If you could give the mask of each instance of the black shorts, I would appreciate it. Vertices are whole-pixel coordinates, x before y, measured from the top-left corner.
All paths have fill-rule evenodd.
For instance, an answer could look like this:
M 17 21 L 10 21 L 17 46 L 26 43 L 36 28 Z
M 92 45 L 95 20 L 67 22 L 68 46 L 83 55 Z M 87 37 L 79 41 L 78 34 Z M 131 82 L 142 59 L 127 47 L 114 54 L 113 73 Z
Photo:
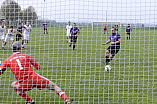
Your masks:
M 104 28 L 104 31 L 108 30 L 106 29 L 108 28 Z
M 110 46 L 106 49 L 112 54 L 110 55 L 114 56 L 118 53 L 119 49 L 117 49 L 111 46 Z
M 21 34 L 16 34 L 16 41 L 20 41 L 18 40 L 22 38 Z
M 44 31 L 48 29 L 46 28 L 44 28 Z
M 126 32 L 126 34 L 130 35 L 130 32 Z
M 118 28 L 115 30 L 118 31 Z
M 76 43 L 77 42 L 77 38 L 71 38 L 71 42 L 75 42 Z

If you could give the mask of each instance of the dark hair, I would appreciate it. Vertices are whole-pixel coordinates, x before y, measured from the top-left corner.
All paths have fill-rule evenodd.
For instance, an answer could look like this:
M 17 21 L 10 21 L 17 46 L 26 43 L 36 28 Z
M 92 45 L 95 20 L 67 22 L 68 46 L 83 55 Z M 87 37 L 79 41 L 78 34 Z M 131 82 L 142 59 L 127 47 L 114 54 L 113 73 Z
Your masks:
M 13 28 L 13 26 L 10 26 L 10 28 Z
M 76 26 L 76 23 L 72 23 L 75 24 Z
M 19 51 L 21 47 L 17 49 L 16 47 L 13 47 L 13 52 L 19 52 Z
M 115 31 L 117 29 L 115 27 L 111 27 L 114 28 Z
M 21 25 L 21 23 L 18 24 Z
M 129 23 L 128 25 L 130 25 Z

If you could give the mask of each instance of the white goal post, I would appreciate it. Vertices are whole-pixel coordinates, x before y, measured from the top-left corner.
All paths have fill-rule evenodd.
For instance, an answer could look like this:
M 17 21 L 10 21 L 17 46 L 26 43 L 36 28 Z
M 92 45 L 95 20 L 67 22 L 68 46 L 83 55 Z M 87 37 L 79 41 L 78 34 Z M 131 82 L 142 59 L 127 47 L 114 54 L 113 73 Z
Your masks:
M 97 21 L 93 21 L 92 24 L 92 32 L 94 29 L 94 24 L 96 27 L 105 25 L 108 26 L 113 27 L 115 25 L 119 25 L 120 29 L 121 27 L 121 22 L 109 22 Z M 102 28 L 103 28 L 103 27 L 102 26 Z

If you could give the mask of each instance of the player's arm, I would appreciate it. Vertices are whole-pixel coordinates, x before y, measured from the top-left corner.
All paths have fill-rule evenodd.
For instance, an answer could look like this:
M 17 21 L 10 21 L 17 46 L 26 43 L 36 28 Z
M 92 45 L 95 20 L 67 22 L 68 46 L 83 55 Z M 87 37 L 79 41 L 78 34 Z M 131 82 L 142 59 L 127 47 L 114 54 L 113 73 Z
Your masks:
M 102 43 L 102 45 L 105 45 L 111 42 L 110 38 L 106 43 Z
M 11 33 L 8 29 L 8 34 L 12 35 L 13 36 L 15 34 Z
M 65 29 L 65 34 L 67 34 L 67 26 Z
M 80 34 L 79 28 L 78 31 L 77 36 Z
M 7 58 L 2 64 L 0 68 L 0 75 L 3 74 L 7 67 Z
M 111 42 L 111 44 L 117 44 L 121 42 L 121 38 L 119 39 L 117 39 L 119 40 L 115 42 Z
M 18 32 L 20 31 L 14 30 L 15 32 L 22 35 L 22 33 Z
M 35 68 L 35 69 L 39 70 L 37 69 L 40 69 L 40 64 L 37 63 L 34 58 L 28 55 L 28 58 L 30 62 Z
M 111 44 L 117 44 L 121 42 L 121 36 L 119 34 L 118 39 L 119 40 L 115 42 L 111 42 Z
M 25 28 L 29 33 L 29 31 L 24 25 L 23 28 Z

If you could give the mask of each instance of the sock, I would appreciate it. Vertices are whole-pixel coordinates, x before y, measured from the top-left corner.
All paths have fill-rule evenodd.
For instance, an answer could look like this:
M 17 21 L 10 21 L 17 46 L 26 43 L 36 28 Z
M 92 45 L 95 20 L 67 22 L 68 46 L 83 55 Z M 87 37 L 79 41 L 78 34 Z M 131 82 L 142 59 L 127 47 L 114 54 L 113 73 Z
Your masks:
M 6 44 L 4 43 L 5 44 L 1 47 L 5 47 Z
M 45 35 L 45 32 L 44 33 Z
M 4 42 L 2 42 L 2 47 L 4 47 Z
M 65 101 L 69 100 L 69 99 L 65 93 L 64 91 L 61 91 L 57 94 L 61 97 L 63 97 L 61 98 Z
M 70 43 L 70 38 L 69 41 Z
M 130 37 L 129 35 L 129 39 L 130 41 Z
M 24 43 L 24 41 L 22 41 L 22 46 Z
M 27 43 L 24 43 L 24 48 L 26 48 Z
M 128 41 L 128 36 L 127 39 Z
M 107 54 L 105 57 L 105 62 L 109 62 L 109 56 Z
M 18 90 L 16 90 L 16 93 L 25 99 L 29 102 L 32 102 L 33 100 L 33 99 L 29 97 L 26 93 Z
M 73 45 L 73 51 L 75 49 L 75 45 Z

